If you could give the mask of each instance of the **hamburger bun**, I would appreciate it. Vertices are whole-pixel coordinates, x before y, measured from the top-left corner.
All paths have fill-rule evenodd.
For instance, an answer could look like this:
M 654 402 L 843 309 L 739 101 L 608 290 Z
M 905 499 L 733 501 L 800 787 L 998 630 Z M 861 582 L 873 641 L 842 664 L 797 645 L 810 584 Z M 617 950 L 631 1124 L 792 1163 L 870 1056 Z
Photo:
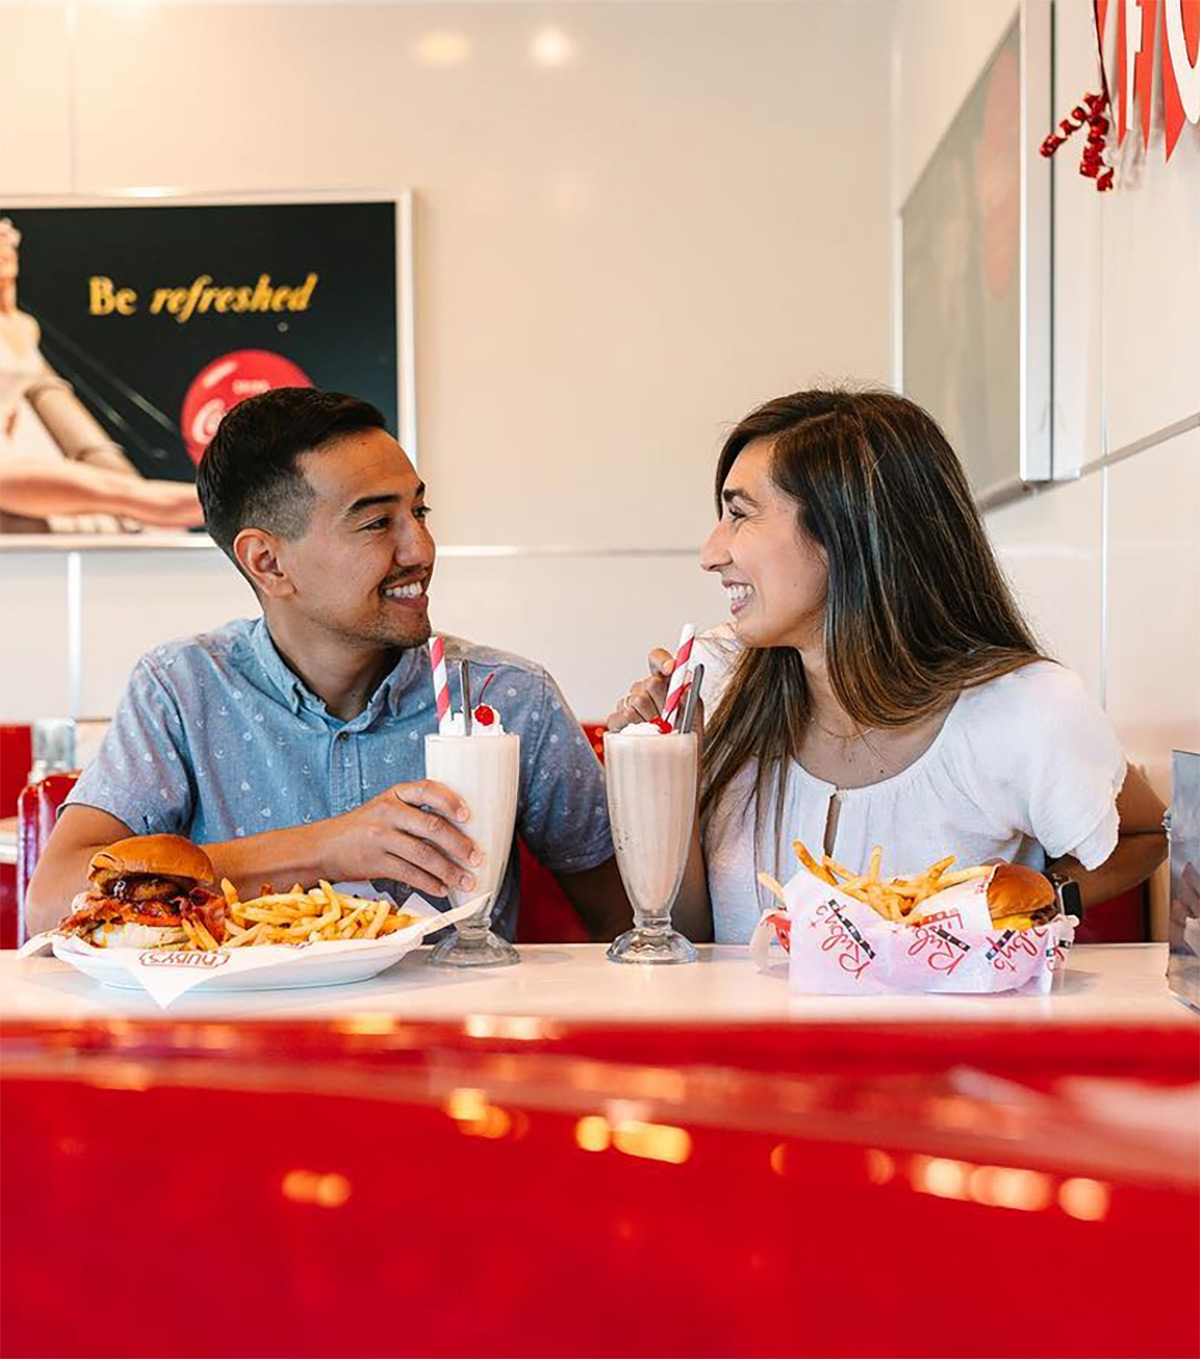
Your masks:
M 215 875 L 213 866 L 206 853 L 186 838 L 171 834 L 128 837 L 98 851 L 90 861 L 88 877 L 98 891 L 107 891 L 119 880 L 135 875 L 143 875 L 174 880 L 187 884 L 212 883 Z
M 1021 865 L 1002 863 L 997 866 L 990 880 L 987 891 L 988 907 L 994 923 L 1015 917 L 1026 919 L 1035 924 L 1039 915 L 1045 920 L 1057 912 L 1057 897 L 1053 885 L 1044 875 Z

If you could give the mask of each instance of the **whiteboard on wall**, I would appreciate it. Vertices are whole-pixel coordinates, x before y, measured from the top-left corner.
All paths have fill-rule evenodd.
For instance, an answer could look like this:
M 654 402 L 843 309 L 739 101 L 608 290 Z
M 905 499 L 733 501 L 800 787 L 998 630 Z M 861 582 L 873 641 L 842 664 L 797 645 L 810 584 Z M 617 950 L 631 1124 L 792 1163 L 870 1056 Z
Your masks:
M 962 460 L 978 502 L 996 504 L 1051 476 L 1050 375 L 1050 168 L 1035 150 L 1050 106 L 1050 18 L 1040 2 L 1024 4 L 946 132 L 901 210 L 901 390 L 935 416 Z

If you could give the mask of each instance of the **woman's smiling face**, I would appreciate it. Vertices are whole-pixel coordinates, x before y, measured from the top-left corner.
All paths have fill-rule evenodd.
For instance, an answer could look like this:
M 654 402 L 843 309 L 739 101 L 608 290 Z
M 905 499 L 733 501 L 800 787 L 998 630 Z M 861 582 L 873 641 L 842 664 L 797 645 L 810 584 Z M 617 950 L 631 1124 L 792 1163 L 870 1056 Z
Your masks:
M 760 438 L 746 445 L 737 457 L 722 488 L 722 515 L 701 551 L 702 569 L 719 573 L 728 595 L 735 630 L 741 643 L 753 647 L 793 646 L 807 649 L 820 639 L 823 625 L 828 571 L 825 551 L 801 530 L 799 505 L 776 485 L 771 476 L 773 441 Z

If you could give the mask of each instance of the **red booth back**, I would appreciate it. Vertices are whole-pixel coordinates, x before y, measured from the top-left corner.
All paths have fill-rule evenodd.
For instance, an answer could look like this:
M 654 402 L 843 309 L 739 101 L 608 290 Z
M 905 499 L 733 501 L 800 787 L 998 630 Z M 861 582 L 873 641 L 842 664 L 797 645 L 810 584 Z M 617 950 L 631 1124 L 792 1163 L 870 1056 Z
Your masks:
M 521 898 L 516 937 L 518 943 L 550 943 L 588 942 L 588 934 L 581 920 L 552 873 L 537 861 L 522 841 L 518 841 L 520 854 Z M 582 728 L 597 756 L 603 761 L 603 725 L 584 723 Z
M 32 728 L 27 724 L 0 724 L 0 818 L 7 818 L 16 815 L 19 795 L 28 779 L 32 763 Z

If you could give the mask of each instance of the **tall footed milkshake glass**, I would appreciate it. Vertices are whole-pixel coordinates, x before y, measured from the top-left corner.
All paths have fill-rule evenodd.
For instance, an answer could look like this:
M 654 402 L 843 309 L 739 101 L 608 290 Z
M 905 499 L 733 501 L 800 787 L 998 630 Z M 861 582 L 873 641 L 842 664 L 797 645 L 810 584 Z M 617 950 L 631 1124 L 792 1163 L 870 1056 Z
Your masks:
M 513 841 L 520 768 L 519 737 L 474 722 L 470 735 L 462 733 L 461 722 L 456 716 L 457 735 L 453 730 L 425 737 L 426 776 L 454 790 L 466 801 L 472 815 L 460 828 L 474 840 L 484 855 L 483 863 L 473 871 L 477 885 L 469 892 L 450 891 L 451 904 L 458 906 L 477 896 L 483 897 L 478 913 L 455 925 L 455 934 L 433 948 L 430 965 L 449 967 L 504 966 L 521 961 L 514 946 L 491 931 L 490 922 L 495 895 L 502 883 Z
M 656 724 L 644 723 L 604 734 L 604 746 L 607 798 L 618 867 L 634 912 L 634 927 L 610 944 L 606 957 L 615 962 L 664 964 L 696 961 L 696 949 L 686 938 L 671 927 L 671 912 L 688 859 L 695 811 L 697 768 L 697 738 L 693 732 L 662 731 Z

